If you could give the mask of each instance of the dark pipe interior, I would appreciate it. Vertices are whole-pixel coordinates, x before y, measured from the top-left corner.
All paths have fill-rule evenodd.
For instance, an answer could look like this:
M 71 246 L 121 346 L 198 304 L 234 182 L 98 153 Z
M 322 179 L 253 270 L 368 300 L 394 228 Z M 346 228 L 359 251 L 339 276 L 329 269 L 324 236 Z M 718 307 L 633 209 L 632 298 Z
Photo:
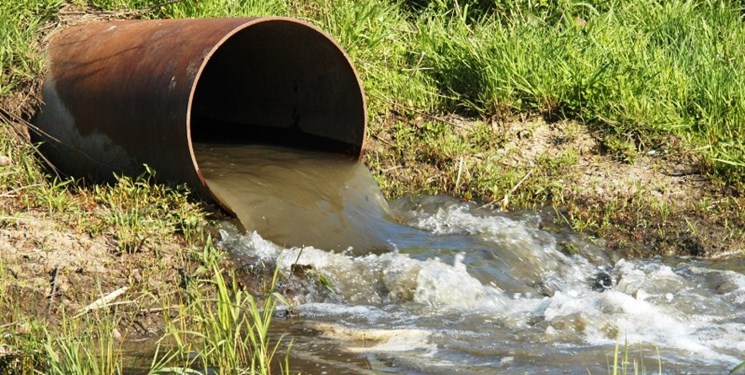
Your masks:
M 239 31 L 222 44 L 210 59 L 199 78 L 192 103 L 191 130 L 192 142 L 268 143 L 345 153 L 358 157 L 361 151 L 364 134 L 364 102 L 358 80 L 349 62 L 337 46 L 322 34 L 307 26 L 291 22 L 274 20 L 255 24 Z

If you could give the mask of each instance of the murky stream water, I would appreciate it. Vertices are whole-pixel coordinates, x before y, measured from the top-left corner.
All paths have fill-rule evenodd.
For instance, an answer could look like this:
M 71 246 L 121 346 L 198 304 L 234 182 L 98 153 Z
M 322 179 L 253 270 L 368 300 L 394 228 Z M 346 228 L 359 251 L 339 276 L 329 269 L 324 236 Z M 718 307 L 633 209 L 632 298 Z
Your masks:
M 297 317 L 275 320 L 276 328 L 291 333 L 294 367 L 308 374 L 345 374 L 392 373 L 403 374 L 584 373 L 605 374 L 616 344 L 627 345 L 630 358 L 654 374 L 660 362 L 664 373 L 722 374 L 745 358 L 745 260 L 718 262 L 689 259 L 615 259 L 600 246 L 571 233 L 543 230 L 539 213 L 506 214 L 440 196 L 384 202 L 367 171 L 353 162 L 311 153 L 296 157 L 286 150 L 263 146 L 248 151 L 226 146 L 202 146 L 197 154 L 211 187 L 236 210 L 248 232 L 225 225 L 221 243 L 245 261 L 275 263 L 288 276 L 294 263 L 308 266 L 311 281 L 291 286 Z M 247 172 L 234 170 L 246 164 Z
M 261 233 L 263 237 L 283 246 L 299 246 L 310 245 L 328 250 L 341 251 L 351 247 L 366 252 L 391 250 L 385 234 L 387 224 L 384 218 L 390 217 L 385 199 L 366 168 L 361 164 L 341 155 L 299 150 L 267 145 L 254 145 L 198 144 L 195 151 L 199 158 L 199 164 L 213 193 L 233 210 L 245 228 Z

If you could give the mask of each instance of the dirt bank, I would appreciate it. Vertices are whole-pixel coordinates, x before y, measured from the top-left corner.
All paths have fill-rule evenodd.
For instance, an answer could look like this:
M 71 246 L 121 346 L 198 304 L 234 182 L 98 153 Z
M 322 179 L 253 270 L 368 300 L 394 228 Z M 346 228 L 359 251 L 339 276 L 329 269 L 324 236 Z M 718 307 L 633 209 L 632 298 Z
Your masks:
M 399 117 L 389 117 L 385 126 L 372 126 L 380 130 L 371 134 L 367 159 L 391 196 L 408 194 L 407 190 L 452 194 L 469 199 L 480 200 L 497 209 L 512 210 L 552 208 L 551 225 L 568 225 L 576 230 L 591 233 L 605 241 L 608 247 L 626 256 L 685 255 L 717 258 L 742 254 L 745 222 L 740 207 L 745 204 L 738 190 L 703 174 L 699 158 L 678 139 L 663 139 L 659 146 L 645 152 L 638 152 L 629 141 L 625 149 L 608 145 L 614 140 L 584 124 L 570 120 L 549 121 L 539 116 L 529 115 L 506 121 L 484 121 L 451 116 L 424 115 L 405 123 Z M 423 145 L 414 145 L 401 140 L 401 128 L 411 128 Z M 472 146 L 484 137 L 484 131 L 493 142 Z M 432 129 L 431 122 L 444 124 Z M 430 136 L 434 132 L 446 134 Z

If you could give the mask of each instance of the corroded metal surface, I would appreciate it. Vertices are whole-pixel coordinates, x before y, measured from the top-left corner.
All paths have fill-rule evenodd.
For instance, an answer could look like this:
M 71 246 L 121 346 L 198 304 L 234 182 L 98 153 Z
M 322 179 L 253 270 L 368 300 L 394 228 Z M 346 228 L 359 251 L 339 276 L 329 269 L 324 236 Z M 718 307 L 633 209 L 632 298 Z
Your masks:
M 335 150 L 359 157 L 363 147 L 366 119 L 364 96 L 355 71 L 341 48 L 323 32 L 303 22 L 285 18 L 215 19 L 115 21 L 71 27 L 55 35 L 48 48 L 48 72 L 44 85 L 44 105 L 32 122 L 42 131 L 33 140 L 43 142 L 41 150 L 62 172 L 77 176 L 109 180 L 114 173 L 139 174 L 146 163 L 156 170 L 160 180 L 177 183 L 186 182 L 205 198 L 213 198 L 200 172 L 192 143 L 207 137 L 210 141 L 251 142 L 274 137 L 273 143 L 291 143 L 334 144 Z

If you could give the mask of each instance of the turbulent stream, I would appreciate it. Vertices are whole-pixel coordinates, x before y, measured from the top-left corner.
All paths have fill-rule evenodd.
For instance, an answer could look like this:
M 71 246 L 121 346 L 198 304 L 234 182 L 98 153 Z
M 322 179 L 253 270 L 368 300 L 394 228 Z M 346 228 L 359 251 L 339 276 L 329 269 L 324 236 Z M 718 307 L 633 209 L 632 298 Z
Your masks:
M 720 261 L 675 258 L 619 259 L 591 240 L 565 230 L 543 229 L 541 213 L 505 213 L 444 197 L 421 197 L 385 202 L 369 172 L 358 163 L 331 155 L 265 146 L 200 145 L 196 154 L 211 190 L 237 214 L 245 230 L 225 224 L 220 242 L 242 262 L 276 264 L 287 277 L 300 266 L 308 277 L 303 283 L 286 281 L 294 305 L 292 318 L 274 320 L 277 329 L 289 333 L 292 368 L 307 374 L 411 374 L 578 373 L 607 374 L 616 347 L 646 373 L 656 373 L 661 365 L 663 373 L 723 374 L 745 359 L 745 259 Z

